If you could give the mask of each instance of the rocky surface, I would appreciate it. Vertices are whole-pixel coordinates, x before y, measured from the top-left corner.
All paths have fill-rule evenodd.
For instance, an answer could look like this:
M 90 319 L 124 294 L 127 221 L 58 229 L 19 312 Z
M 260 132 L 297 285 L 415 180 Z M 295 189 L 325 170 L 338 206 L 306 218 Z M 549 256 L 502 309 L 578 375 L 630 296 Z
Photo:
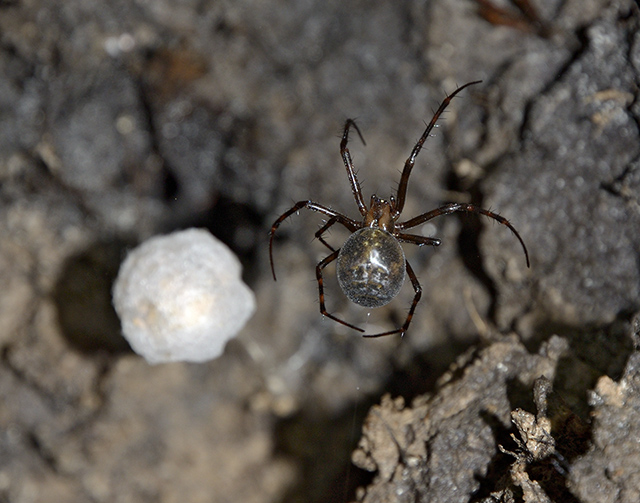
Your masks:
M 638 426 L 638 312 L 640 308 L 640 144 L 638 90 L 640 71 L 640 12 L 632 0 L 534 0 L 526 16 L 506 0 L 491 15 L 482 1 L 436 0 L 420 2 L 80 1 L 8 0 L 0 2 L 0 413 L 0 499 L 8 501 L 300 502 L 389 501 L 638 501 Z M 283 223 L 273 246 L 278 282 L 269 271 L 267 233 L 273 221 L 297 200 L 312 199 L 355 218 L 358 214 L 339 153 L 339 137 L 345 118 L 357 118 L 366 146 L 353 137 L 350 146 L 367 203 L 372 192 L 387 198 L 412 147 L 446 93 L 467 82 L 482 79 L 455 98 L 415 163 L 403 216 L 410 218 L 448 201 L 477 203 L 508 218 L 523 236 L 532 260 L 527 270 L 518 242 L 504 226 L 468 215 L 440 217 L 418 231 L 443 239 L 440 248 L 403 248 L 425 291 L 406 337 L 369 340 L 319 315 L 314 266 L 328 250 L 313 238 L 322 216 L 304 211 Z M 153 235 L 192 226 L 208 228 L 241 258 L 246 282 L 257 294 L 257 314 L 221 357 L 206 364 L 169 364 L 151 367 L 129 350 L 111 306 L 111 286 L 127 250 Z M 413 295 L 408 284 L 391 304 L 370 312 L 353 305 L 341 294 L 330 266 L 325 277 L 329 311 L 370 331 L 384 331 L 402 322 Z M 337 248 L 348 235 L 337 228 L 326 239 Z

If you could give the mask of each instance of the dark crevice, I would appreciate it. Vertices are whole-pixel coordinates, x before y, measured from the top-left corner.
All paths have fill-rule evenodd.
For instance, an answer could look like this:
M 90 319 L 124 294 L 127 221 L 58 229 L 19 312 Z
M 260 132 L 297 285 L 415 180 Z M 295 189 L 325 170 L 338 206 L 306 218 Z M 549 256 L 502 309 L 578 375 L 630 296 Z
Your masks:
M 471 499 L 472 503 L 484 501 L 495 493 L 509 494 L 518 502 L 524 501 L 522 489 L 517 486 L 512 473 L 512 469 L 522 470 L 521 465 L 525 465 L 526 474 L 531 481 L 538 484 L 549 498 L 555 502 L 580 503 L 579 499 L 569 491 L 568 478 L 571 462 L 588 451 L 591 439 L 591 425 L 578 418 L 562 399 L 559 393 L 549 387 L 541 403 L 536 406 L 533 402 L 533 395 L 537 392 L 523 386 L 517 380 L 509 382 L 508 391 L 512 411 L 519 408 L 550 420 L 552 425 L 551 432 L 555 446 L 551 453 L 540 459 L 536 459 L 535 443 L 544 441 L 541 439 L 536 441 L 534 437 L 523 439 L 515 427 L 506 428 L 498 418 L 487 412 L 482 415 L 483 419 L 493 432 L 496 445 L 502 447 L 497 450 L 487 468 L 486 474 L 478 479 L 480 486 Z M 529 451 L 528 442 L 532 442 L 533 451 Z M 541 383 L 537 382 L 534 388 L 539 389 Z M 514 401 L 511 401 L 515 396 L 521 396 Z M 513 386 L 520 389 L 514 391 Z
M 46 466 L 50 468 L 55 474 L 59 472 L 58 466 L 58 462 L 54 454 L 47 448 L 43 444 L 36 434 L 32 431 L 28 431 L 25 436 L 28 444 L 38 456 L 42 459 Z
M 487 314 L 488 319 L 495 324 L 498 299 L 498 290 L 494 281 L 489 275 L 484 267 L 479 242 L 484 225 L 482 220 L 488 218 L 474 213 L 458 213 L 458 217 L 461 224 L 461 228 L 457 240 L 458 247 L 461 258 L 465 266 L 478 280 L 485 288 L 491 299 Z M 472 204 L 482 207 L 483 201 L 483 196 L 477 183 L 470 187 L 466 186 L 452 169 L 448 174 L 446 184 L 448 190 L 460 193 L 468 193 Z
M 138 78 L 134 80 L 138 93 L 138 99 L 144 120 L 143 129 L 149 132 L 150 146 L 151 153 L 161 160 L 160 165 L 162 172 L 163 186 L 162 195 L 165 202 L 172 202 L 180 190 L 179 180 L 174 171 L 168 163 L 161 153 L 160 142 L 154 119 L 156 113 L 149 98 L 150 93 L 148 87 L 142 79 Z
M 374 475 L 351 464 L 351 455 L 360 438 L 360 430 L 356 425 L 362 424 L 372 405 L 378 401 L 378 396 L 362 401 L 354 402 L 352 407 L 345 407 L 345 412 L 337 417 L 311 417 L 303 412 L 279 421 L 275 428 L 274 437 L 276 444 L 275 454 L 284 456 L 293 460 L 301 472 L 296 484 L 291 487 L 280 501 L 282 503 L 345 503 L 355 500 L 355 492 L 358 487 L 365 487 L 372 482 Z
M 474 476 L 479 483 L 479 487 L 470 499 L 470 503 L 477 503 L 485 501 L 494 492 L 502 490 L 512 486 L 511 478 L 509 475 L 510 468 L 514 460 L 512 456 L 501 450 L 497 449 L 488 465 L 484 476 Z M 486 411 L 481 413 L 482 420 L 490 427 L 495 441 L 495 445 L 501 445 L 507 451 L 515 451 L 517 445 L 511 436 L 515 432 L 515 428 L 506 428 L 502 423 L 498 417 Z M 522 501 L 521 496 L 521 491 L 514 490 L 516 498 L 520 492 L 520 499 L 515 501 Z
M 607 324 L 591 324 L 583 326 L 577 326 L 546 319 L 540 320 L 534 330 L 536 337 L 525 341 L 528 351 L 537 352 L 542 344 L 553 335 L 557 335 L 567 340 L 576 356 L 590 367 L 596 370 L 598 375 L 607 375 L 613 380 L 618 380 L 622 377 L 627 361 L 633 350 L 633 344 L 629 336 L 630 328 L 636 308 L 620 311 L 612 322 Z
M 258 272 L 259 254 L 263 252 L 267 237 L 262 238 L 264 229 L 264 216 L 251 205 L 238 202 L 226 196 L 219 196 L 210 208 L 203 212 L 191 215 L 188 219 L 179 223 L 173 228 L 184 229 L 195 227 L 206 228 L 217 238 L 224 243 L 236 254 L 243 266 L 243 279 L 250 287 L 259 276 Z
M 575 36 L 578 43 L 578 47 L 573 52 L 566 60 L 562 66 L 553 77 L 548 80 L 543 88 L 539 91 L 538 95 L 533 97 L 524 105 L 523 116 L 518 136 L 522 145 L 528 138 L 527 132 L 530 130 L 532 112 L 534 108 L 538 103 L 540 97 L 550 92 L 566 75 L 575 70 L 575 63 L 589 50 L 589 39 L 587 33 L 587 28 L 581 28 L 576 31 Z
M 555 502 L 570 503 L 581 503 L 581 500 L 574 496 L 568 488 L 566 476 L 559 467 L 557 458 L 552 456 L 541 461 L 535 462 L 530 464 L 527 469 L 527 473 L 530 479 L 539 483 L 542 488 L 551 501 Z

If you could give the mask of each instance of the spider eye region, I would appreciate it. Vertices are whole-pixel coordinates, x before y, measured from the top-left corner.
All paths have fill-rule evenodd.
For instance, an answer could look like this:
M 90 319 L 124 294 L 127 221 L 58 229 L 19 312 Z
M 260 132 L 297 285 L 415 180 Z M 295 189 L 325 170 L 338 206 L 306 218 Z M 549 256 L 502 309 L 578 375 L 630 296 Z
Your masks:
M 361 306 L 373 308 L 384 306 L 396 297 L 404 283 L 406 262 L 404 252 L 397 239 L 388 232 L 378 228 L 365 227 L 355 232 L 349 237 L 340 250 L 337 260 L 337 276 L 339 284 L 345 295 L 353 302 Z

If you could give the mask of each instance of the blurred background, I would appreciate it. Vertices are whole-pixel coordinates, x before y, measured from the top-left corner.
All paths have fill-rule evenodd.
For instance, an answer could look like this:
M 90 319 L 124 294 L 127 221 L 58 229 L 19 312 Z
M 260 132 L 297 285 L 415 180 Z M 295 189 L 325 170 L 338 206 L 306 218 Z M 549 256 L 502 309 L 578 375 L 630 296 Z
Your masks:
M 473 346 L 514 330 L 533 351 L 552 334 L 562 334 L 575 348 L 594 330 L 630 319 L 640 305 L 640 109 L 637 101 L 640 66 L 639 7 L 632 0 L 505 0 L 331 1 L 3 0 L 0 7 L 0 501 L 245 502 L 346 502 L 373 476 L 349 464 L 367 409 L 385 393 L 410 399 L 429 390 L 456 357 Z M 367 146 L 353 134 L 349 145 L 367 203 L 372 193 L 386 198 L 395 191 L 405 159 L 441 101 L 459 85 L 482 79 L 453 99 L 416 161 L 402 218 L 409 218 L 448 202 L 472 202 L 502 214 L 517 228 L 529 248 L 531 268 L 527 269 L 521 247 L 508 229 L 485 217 L 458 214 L 435 219 L 415 232 L 443 239 L 440 248 L 403 247 L 425 291 L 407 336 L 368 339 L 319 315 L 315 266 L 329 251 L 314 238 L 323 216 L 306 210 L 283 223 L 273 244 L 277 283 L 269 270 L 268 232 L 273 221 L 296 201 L 309 199 L 359 219 L 338 147 L 345 119 L 356 118 Z M 246 282 L 257 295 L 257 313 L 220 358 L 208 363 L 151 366 L 130 351 L 111 305 L 111 287 L 126 251 L 153 235 L 193 226 L 207 228 L 239 255 Z M 343 297 L 330 266 L 326 270 L 327 309 L 370 332 L 391 329 L 403 321 L 414 293 L 408 283 L 393 303 L 370 312 Z M 632 347 L 603 338 L 592 350 L 600 373 L 618 377 Z M 335 226 L 326 239 L 338 248 L 349 234 Z

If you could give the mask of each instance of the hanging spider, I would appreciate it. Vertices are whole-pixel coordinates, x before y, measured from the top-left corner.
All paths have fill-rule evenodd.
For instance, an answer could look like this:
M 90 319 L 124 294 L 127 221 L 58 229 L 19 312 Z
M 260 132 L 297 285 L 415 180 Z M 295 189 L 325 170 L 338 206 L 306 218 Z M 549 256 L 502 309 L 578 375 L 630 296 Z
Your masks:
M 442 240 L 403 232 L 439 216 L 459 212 L 478 213 L 489 217 L 508 227 L 516 236 L 524 251 L 527 267 L 530 266 L 528 251 L 520 235 L 508 220 L 497 214 L 472 204 L 460 203 L 449 203 L 403 222 L 397 222 L 404 208 L 409 178 L 416 158 L 437 121 L 452 99 L 465 88 L 481 81 L 474 81 L 461 86 L 443 100 L 405 163 L 396 196 L 391 195 L 387 201 L 375 195 L 371 195 L 370 206 L 366 206 L 347 145 L 351 127 L 355 129 L 364 145 L 364 140 L 358 127 L 352 118 L 346 121 L 340 145 L 340 149 L 355 200 L 362 217 L 361 221 L 354 220 L 328 207 L 309 200 L 299 202 L 280 216 L 271 227 L 269 245 L 270 262 L 274 281 L 276 278 L 272 251 L 274 235 L 279 226 L 286 218 L 304 208 L 319 212 L 329 217 L 328 221 L 315 233 L 315 237 L 332 252 L 317 264 L 316 269 L 321 314 L 341 324 L 360 332 L 364 330 L 329 313 L 325 307 L 322 270 L 332 262 L 337 260 L 336 271 L 339 285 L 346 296 L 356 304 L 371 308 L 381 307 L 396 297 L 404 282 L 406 269 L 415 294 L 404 324 L 400 328 L 377 334 L 364 334 L 365 337 L 378 337 L 399 333 L 402 337 L 407 330 L 421 296 L 422 288 L 412 268 L 405 258 L 400 242 L 422 245 L 439 246 Z M 341 248 L 336 250 L 324 240 L 323 234 L 336 223 L 341 224 L 352 233 Z

